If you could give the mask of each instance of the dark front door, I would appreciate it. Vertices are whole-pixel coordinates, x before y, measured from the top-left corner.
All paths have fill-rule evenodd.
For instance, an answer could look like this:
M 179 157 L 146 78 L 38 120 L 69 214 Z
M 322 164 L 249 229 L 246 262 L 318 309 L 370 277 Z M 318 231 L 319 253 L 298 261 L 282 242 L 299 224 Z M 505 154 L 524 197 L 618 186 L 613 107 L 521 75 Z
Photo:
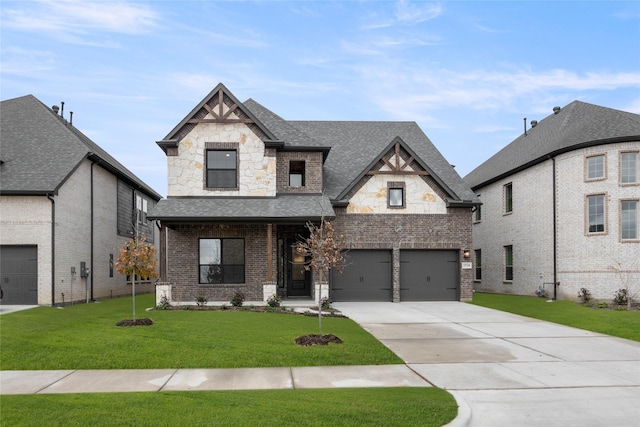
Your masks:
M 9 305 L 34 305 L 38 304 L 37 285 L 37 246 L 6 246 L 2 245 L 0 248 L 0 285 L 3 293 L 2 304 Z
M 311 272 L 306 270 L 305 267 L 306 260 L 304 254 L 299 254 L 289 243 L 288 248 L 287 273 L 287 297 L 311 297 Z

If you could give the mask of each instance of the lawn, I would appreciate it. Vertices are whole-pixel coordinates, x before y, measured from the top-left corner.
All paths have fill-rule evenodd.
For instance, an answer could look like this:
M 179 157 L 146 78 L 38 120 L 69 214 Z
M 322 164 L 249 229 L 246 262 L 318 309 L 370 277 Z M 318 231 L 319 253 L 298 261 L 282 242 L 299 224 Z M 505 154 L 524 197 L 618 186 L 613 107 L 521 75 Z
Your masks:
M 483 293 L 474 293 L 472 304 L 496 309 L 538 319 L 632 340 L 640 341 L 640 311 L 613 310 L 592 308 L 583 306 L 573 301 L 558 300 L 551 302 L 544 298 Z
M 235 391 L 221 392 L 202 392 L 198 391 L 182 392 L 34 395 L 9 395 L 1 397 L 2 410 L 0 417 L 0 424 L 9 426 L 67 426 L 71 425 L 94 426 L 232 426 L 346 426 L 369 425 L 400 426 L 416 425 L 425 426 L 441 426 L 451 421 L 457 414 L 457 405 L 452 396 L 444 390 L 426 387 L 388 388 Z
M 323 333 L 339 336 L 345 343 L 325 346 L 301 347 L 292 342 L 297 336 L 319 332 L 317 317 L 292 314 L 231 311 L 157 310 L 146 312 L 144 308 L 154 306 L 154 295 L 137 296 L 137 318 L 150 317 L 155 323 L 149 326 L 119 327 L 115 325 L 119 321 L 132 318 L 131 298 L 118 298 L 90 304 L 79 304 L 62 308 L 42 307 L 0 316 L 0 368 L 4 370 L 109 369 L 274 367 L 304 366 L 399 364 L 403 361 L 349 318 L 323 317 Z

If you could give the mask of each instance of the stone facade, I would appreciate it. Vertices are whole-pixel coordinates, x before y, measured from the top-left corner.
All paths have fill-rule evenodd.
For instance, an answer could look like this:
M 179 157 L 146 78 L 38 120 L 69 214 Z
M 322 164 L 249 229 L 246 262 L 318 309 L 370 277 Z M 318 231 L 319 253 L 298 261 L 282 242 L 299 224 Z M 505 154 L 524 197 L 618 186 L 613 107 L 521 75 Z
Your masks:
M 620 183 L 620 152 L 640 150 L 640 142 L 631 142 L 596 146 L 574 150 L 557 156 L 555 160 L 556 173 L 557 279 L 560 283 L 557 292 L 558 298 L 575 300 L 581 287 L 589 289 L 595 299 L 612 300 L 615 290 L 624 287 L 621 277 L 611 268 L 619 263 L 626 272 L 624 277 L 638 288 L 640 281 L 640 241 L 622 241 L 620 237 L 620 200 L 640 200 L 640 184 L 624 185 Z M 545 283 L 553 283 L 554 220 L 553 215 L 553 160 L 548 160 L 493 184 L 477 189 L 482 204 L 482 219 L 473 226 L 474 249 L 482 251 L 482 279 L 475 282 L 475 290 L 526 295 L 535 295 L 535 291 Z M 605 194 L 605 233 L 588 234 L 587 203 L 586 196 L 592 194 Z M 606 155 L 606 178 L 590 181 L 585 179 L 585 164 L 587 156 Z M 513 281 L 505 281 L 505 262 L 504 247 L 508 245 L 513 245 Z M 504 215 L 503 190 L 506 183 L 511 183 L 513 191 L 513 213 Z M 553 285 L 546 284 L 547 296 L 553 296 Z

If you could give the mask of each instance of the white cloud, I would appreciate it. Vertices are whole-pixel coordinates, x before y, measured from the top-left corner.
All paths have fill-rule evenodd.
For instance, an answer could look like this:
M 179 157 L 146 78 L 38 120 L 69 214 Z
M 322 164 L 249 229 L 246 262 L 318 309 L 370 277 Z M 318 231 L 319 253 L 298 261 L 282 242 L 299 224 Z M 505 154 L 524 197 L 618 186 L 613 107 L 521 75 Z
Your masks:
M 395 12 L 395 17 L 399 22 L 408 23 L 418 23 L 434 19 L 441 15 L 443 11 L 442 6 L 437 3 L 412 3 L 407 0 L 400 0 L 396 3 Z

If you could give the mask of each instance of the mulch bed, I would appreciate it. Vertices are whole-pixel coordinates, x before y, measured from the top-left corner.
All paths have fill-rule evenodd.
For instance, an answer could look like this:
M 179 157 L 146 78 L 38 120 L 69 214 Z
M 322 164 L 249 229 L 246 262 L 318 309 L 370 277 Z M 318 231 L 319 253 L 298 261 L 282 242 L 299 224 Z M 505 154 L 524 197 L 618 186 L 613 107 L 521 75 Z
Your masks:
M 295 343 L 302 346 L 321 345 L 327 345 L 330 343 L 340 344 L 344 342 L 336 336 L 332 334 L 323 335 L 313 334 L 308 335 L 300 336 L 294 340 Z
M 153 325 L 153 321 L 149 318 L 141 318 L 143 319 L 129 320 L 123 320 L 117 323 L 116 322 L 116 326 L 140 326 Z

